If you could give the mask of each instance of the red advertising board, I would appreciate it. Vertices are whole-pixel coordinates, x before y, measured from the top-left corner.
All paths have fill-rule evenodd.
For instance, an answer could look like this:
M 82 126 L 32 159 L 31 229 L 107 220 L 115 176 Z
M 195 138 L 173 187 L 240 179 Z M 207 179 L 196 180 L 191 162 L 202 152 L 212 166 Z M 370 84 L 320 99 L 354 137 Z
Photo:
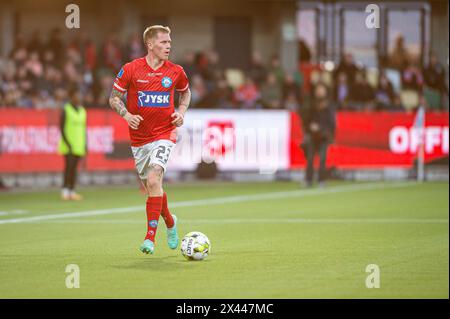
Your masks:
M 417 157 L 420 138 L 420 130 L 413 127 L 415 114 L 411 114 L 392 112 L 368 113 L 350 112 L 339 112 L 336 116 L 336 136 L 333 144 L 329 147 L 327 165 L 343 169 L 394 167 L 412 167 Z M 448 157 L 449 141 L 448 125 L 449 121 L 448 113 L 427 113 L 423 135 L 425 155 L 425 161 L 429 162 L 444 157 Z M 292 126 L 291 168 L 303 167 L 306 163 L 303 153 L 297 145 L 301 142 L 301 121 L 296 114 L 291 114 Z
M 56 152 L 60 136 L 59 125 L 59 118 L 60 112 L 52 110 L 25 110 L 5 109 L 0 111 L 0 172 L 60 172 L 63 168 L 63 157 Z M 88 155 L 82 165 L 85 170 L 125 170 L 134 168 L 128 141 L 128 129 L 126 123 L 113 112 L 105 110 L 89 110 L 87 118 L 88 132 Z
M 413 124 L 415 115 L 402 113 L 373 113 L 341 112 L 336 115 L 337 127 L 335 140 L 328 153 L 327 165 L 343 169 L 394 167 L 411 168 L 417 156 L 419 135 Z M 59 112 L 52 110 L 33 110 L 1 109 L 0 114 L 0 173 L 43 172 L 60 172 L 63 167 L 63 158 L 56 153 L 59 137 Z M 129 145 L 127 124 L 111 110 L 88 110 L 88 155 L 83 164 L 85 170 L 126 170 L 134 168 Z M 424 137 L 426 162 L 448 156 L 448 113 L 426 113 Z M 301 122 L 297 114 L 291 112 L 289 132 L 291 138 L 290 145 L 287 150 L 291 168 L 296 169 L 305 167 L 305 158 L 299 146 L 302 140 Z M 223 112 L 215 109 L 213 116 L 219 122 L 223 116 Z M 202 110 L 190 110 L 200 115 Z M 211 122 L 211 113 L 208 118 Z M 222 146 L 222 152 L 226 151 Z

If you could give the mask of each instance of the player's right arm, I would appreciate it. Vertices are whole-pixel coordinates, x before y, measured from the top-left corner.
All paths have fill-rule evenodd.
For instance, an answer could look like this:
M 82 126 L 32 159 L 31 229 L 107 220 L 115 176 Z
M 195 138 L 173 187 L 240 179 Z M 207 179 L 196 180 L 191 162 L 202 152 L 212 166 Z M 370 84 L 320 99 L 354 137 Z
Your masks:
M 123 97 L 127 91 L 130 81 L 131 72 L 129 64 L 126 64 L 120 71 L 117 76 L 115 80 L 113 88 L 109 99 L 109 103 L 112 109 L 114 110 L 127 121 L 128 125 L 133 129 L 138 129 L 139 123 L 144 119 L 139 115 L 133 115 L 127 111 Z
M 144 119 L 139 115 L 134 115 L 128 112 L 126 108 L 125 104 L 123 100 L 124 93 L 121 92 L 113 88 L 109 99 L 109 103 L 112 109 L 127 121 L 128 125 L 133 129 L 138 129 L 139 123 Z

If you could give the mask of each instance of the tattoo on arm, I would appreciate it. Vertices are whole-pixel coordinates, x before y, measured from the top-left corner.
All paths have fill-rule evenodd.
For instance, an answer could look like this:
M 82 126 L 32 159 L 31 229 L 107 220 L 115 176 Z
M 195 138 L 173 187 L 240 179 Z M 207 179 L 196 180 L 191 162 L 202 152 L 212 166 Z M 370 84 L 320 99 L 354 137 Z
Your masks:
M 124 95 L 125 94 L 113 88 L 109 99 L 109 103 L 112 109 L 118 113 L 122 117 L 126 115 L 127 111 L 124 101 L 122 99 Z
M 191 92 L 189 88 L 185 91 L 180 93 L 179 102 L 179 107 L 184 106 L 184 110 L 182 111 L 186 111 L 188 109 L 191 98 Z

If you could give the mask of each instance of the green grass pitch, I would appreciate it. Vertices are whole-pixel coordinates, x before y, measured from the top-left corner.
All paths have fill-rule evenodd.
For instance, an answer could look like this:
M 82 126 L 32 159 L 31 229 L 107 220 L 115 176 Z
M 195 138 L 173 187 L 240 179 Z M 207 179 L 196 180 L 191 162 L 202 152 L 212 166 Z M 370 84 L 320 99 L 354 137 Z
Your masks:
M 325 188 L 299 189 L 295 182 L 270 183 L 218 183 L 170 184 L 165 187 L 173 212 L 178 216 L 180 236 L 194 230 L 206 233 L 211 241 L 212 253 L 206 260 L 199 262 L 186 261 L 177 250 L 167 248 L 164 221 L 160 219 L 154 255 L 143 255 L 138 249 L 146 232 L 145 197 L 134 184 L 129 187 L 84 188 L 79 191 L 86 197 L 82 202 L 61 202 L 58 190 L 34 192 L 0 192 L 0 298 L 449 298 L 449 208 L 448 183 L 332 183 Z M 80 288 L 68 289 L 65 284 L 67 264 L 77 264 L 80 269 Z M 380 288 L 367 289 L 366 284 L 368 264 L 377 264 L 380 270 Z

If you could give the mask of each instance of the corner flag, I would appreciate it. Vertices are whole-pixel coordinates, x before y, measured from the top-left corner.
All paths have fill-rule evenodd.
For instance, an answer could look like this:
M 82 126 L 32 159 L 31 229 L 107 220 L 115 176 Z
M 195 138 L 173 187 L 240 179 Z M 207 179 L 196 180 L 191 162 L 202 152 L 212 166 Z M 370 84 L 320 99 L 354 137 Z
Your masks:
M 425 109 L 423 106 L 419 106 L 414 121 L 413 127 L 417 130 L 418 134 L 418 153 L 417 176 L 417 182 L 424 182 L 424 150 L 425 116 Z

